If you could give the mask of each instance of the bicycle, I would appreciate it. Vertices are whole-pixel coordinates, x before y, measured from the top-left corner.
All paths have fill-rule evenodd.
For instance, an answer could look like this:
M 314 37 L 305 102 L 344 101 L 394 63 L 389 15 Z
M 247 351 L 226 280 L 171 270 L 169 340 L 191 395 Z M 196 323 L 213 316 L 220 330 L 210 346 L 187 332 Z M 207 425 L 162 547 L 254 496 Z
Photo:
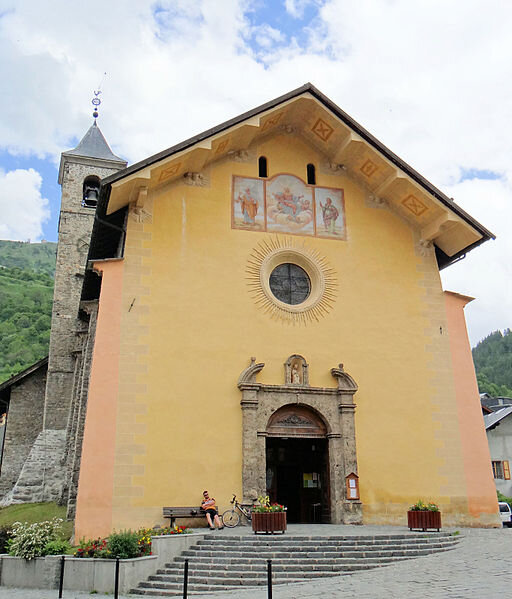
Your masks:
M 237 526 L 240 522 L 240 513 L 246 517 L 250 522 L 252 518 L 250 506 L 241 504 L 237 501 L 235 493 L 233 498 L 230 502 L 234 506 L 229 510 L 225 511 L 222 515 L 222 519 L 225 526 L 229 528 L 233 528 Z

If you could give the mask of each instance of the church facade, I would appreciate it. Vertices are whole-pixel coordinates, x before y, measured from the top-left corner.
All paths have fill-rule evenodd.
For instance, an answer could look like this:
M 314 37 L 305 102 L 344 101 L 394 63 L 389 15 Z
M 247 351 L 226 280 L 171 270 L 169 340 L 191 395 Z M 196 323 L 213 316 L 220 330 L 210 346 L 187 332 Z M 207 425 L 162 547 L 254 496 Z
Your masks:
M 112 530 L 162 523 L 162 505 L 197 505 L 203 489 L 208 489 L 222 510 L 235 492 L 248 503 L 261 494 L 287 506 L 289 522 L 312 522 L 404 524 L 407 507 L 419 499 L 439 503 L 446 525 L 498 526 L 497 503 L 463 311 L 470 298 L 442 290 L 439 272 L 493 235 L 312 86 L 307 85 L 132 166 L 102 178 L 81 297 L 82 347 L 72 389 L 85 389 L 80 403 L 73 399 L 67 411 L 67 438 L 74 440 L 74 463 L 68 466 L 68 500 L 76 502 L 75 537 L 105 535 Z

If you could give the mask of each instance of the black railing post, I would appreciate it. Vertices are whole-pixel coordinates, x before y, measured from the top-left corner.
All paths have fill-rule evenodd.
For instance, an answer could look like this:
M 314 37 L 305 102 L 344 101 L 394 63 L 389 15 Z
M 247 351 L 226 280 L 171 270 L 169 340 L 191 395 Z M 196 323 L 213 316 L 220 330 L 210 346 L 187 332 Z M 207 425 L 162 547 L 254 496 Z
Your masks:
M 63 554 L 61 557 L 60 565 L 60 569 L 59 590 L 59 599 L 62 599 L 63 593 L 63 587 L 64 571 L 65 557 Z
M 272 560 L 268 558 L 267 563 L 267 579 L 268 595 L 268 599 L 272 599 Z
M 115 580 L 114 595 L 114 599 L 118 599 L 119 585 L 119 570 L 120 558 L 116 558 L 115 573 Z
M 189 560 L 185 559 L 184 568 L 184 572 L 183 593 L 183 599 L 187 599 L 188 587 L 188 578 Z

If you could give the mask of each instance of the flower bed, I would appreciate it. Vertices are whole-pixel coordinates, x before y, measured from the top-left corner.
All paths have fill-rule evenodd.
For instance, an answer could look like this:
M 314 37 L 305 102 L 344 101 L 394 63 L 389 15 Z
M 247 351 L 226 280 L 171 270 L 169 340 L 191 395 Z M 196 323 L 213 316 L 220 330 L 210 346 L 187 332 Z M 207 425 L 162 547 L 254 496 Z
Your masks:
M 152 536 L 151 541 L 151 555 L 137 558 L 120 560 L 119 579 L 119 591 L 125 593 L 147 578 L 204 537 L 205 533 L 174 533 L 163 536 Z M 0 585 L 5 587 L 51 589 L 58 589 L 61 556 L 39 557 L 30 560 L 5 555 L 1 555 L 1 575 Z M 64 589 L 71 591 L 92 591 L 112 593 L 114 589 L 114 580 L 116 559 L 103 559 L 65 556 Z
M 159 536 L 167 536 L 187 534 L 192 532 L 184 526 L 176 526 L 172 528 L 168 527 L 156 529 L 140 529 L 136 531 L 124 531 L 112 533 L 109 537 L 85 540 L 81 540 L 77 549 L 73 555 L 78 558 L 99 558 L 108 559 L 118 557 L 122 559 L 130 559 L 152 555 L 152 538 L 156 533 Z

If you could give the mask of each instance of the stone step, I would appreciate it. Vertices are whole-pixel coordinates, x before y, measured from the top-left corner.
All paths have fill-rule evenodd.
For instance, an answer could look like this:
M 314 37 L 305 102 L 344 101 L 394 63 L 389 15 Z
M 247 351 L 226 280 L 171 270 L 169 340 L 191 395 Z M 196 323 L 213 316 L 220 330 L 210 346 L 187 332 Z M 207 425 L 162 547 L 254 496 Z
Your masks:
M 447 534 L 434 535 L 393 535 L 394 539 L 385 539 L 378 537 L 317 537 L 290 537 L 286 539 L 266 539 L 247 537 L 214 537 L 201 540 L 165 566 L 130 592 L 137 595 L 170 596 L 179 596 L 182 592 L 184 560 L 189 559 L 188 591 L 190 595 L 240 588 L 262 587 L 267 584 L 267 560 L 272 559 L 274 585 L 299 582 L 327 577 L 349 575 L 357 572 L 390 565 L 403 560 L 454 549 L 460 539 Z
M 447 533 L 431 534 L 424 533 L 416 536 L 408 535 L 395 539 L 376 537 L 320 537 L 316 538 L 312 537 L 285 537 L 281 536 L 277 537 L 263 537 L 247 536 L 243 537 L 231 536 L 210 536 L 200 540 L 197 545 L 237 544 L 246 546 L 249 545 L 259 546 L 264 545 L 294 544 L 302 546 L 312 545 L 316 546 L 321 545 L 326 543 L 330 544 L 369 545 L 377 544 L 381 545 L 392 544 L 394 545 L 403 543 L 447 541 L 455 539 L 453 535 Z
M 458 541 L 445 541 L 447 542 L 415 543 L 395 545 L 338 545 L 332 544 L 299 546 L 289 545 L 282 545 L 278 546 L 272 545 L 248 546 L 242 545 L 238 546 L 232 544 L 198 545 L 190 549 L 197 554 L 207 552 L 213 552 L 224 551 L 252 553 L 259 554 L 266 551 L 277 552 L 283 552 L 306 553 L 319 550 L 326 551 L 385 551 L 397 549 L 404 550 L 415 549 L 452 547 L 456 545 Z
M 252 559 L 256 558 L 265 559 L 280 559 L 287 558 L 296 560 L 299 559 L 332 559 L 337 557 L 364 558 L 369 557 L 408 556 L 422 556 L 437 552 L 435 548 L 413 549 L 404 550 L 391 548 L 387 550 L 355 551 L 317 551 L 299 552 L 273 551 L 258 552 L 257 556 L 253 553 L 249 552 L 225 551 L 220 550 L 216 551 L 202 551 L 198 554 L 192 550 L 187 550 L 182 552 L 182 556 L 191 560 L 197 557 L 222 558 L 227 558 Z
M 342 558 L 322 561 L 312 560 L 297 563 L 297 560 L 273 560 L 272 564 L 274 572 L 295 571 L 299 572 L 308 571 L 326 571 L 361 564 L 375 566 L 382 564 L 390 564 L 413 558 L 393 557 L 381 558 L 351 559 Z M 226 575 L 220 573 L 237 571 L 242 576 L 249 572 L 266 572 L 267 568 L 266 560 L 260 560 L 255 564 L 254 562 L 242 563 L 235 562 L 227 563 L 223 563 L 216 560 L 213 564 L 211 561 L 197 562 L 195 561 L 189 565 L 189 573 L 193 573 L 209 571 L 219 572 L 219 575 Z M 165 568 L 158 569 L 156 575 L 169 575 L 183 572 L 184 563 L 175 563 L 173 564 L 167 564 Z
M 221 542 L 246 543 L 299 543 L 301 544 L 313 541 L 314 543 L 347 541 L 353 543 L 376 541 L 381 542 L 389 541 L 393 542 L 438 539 L 444 538 L 451 539 L 456 538 L 451 533 L 445 532 L 431 532 L 407 533 L 399 535 L 365 536 L 348 535 L 340 536 L 313 536 L 309 537 L 301 536 L 280 535 L 274 536 L 270 535 L 266 536 L 246 535 L 241 536 L 235 535 L 224 535 L 221 531 L 217 534 L 209 535 L 198 542 L 210 542 L 217 543 Z

